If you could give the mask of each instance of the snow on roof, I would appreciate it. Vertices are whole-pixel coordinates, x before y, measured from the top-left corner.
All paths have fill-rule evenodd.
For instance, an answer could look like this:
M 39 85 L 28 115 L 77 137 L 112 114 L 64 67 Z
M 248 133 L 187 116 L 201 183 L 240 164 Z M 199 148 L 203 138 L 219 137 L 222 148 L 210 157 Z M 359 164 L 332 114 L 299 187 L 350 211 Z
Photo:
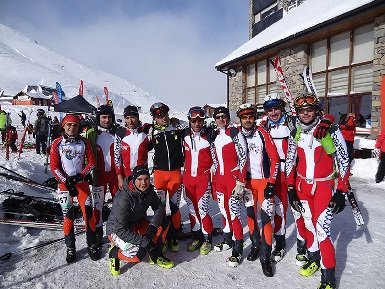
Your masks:
M 281 19 L 254 37 L 224 58 L 216 63 L 215 67 L 217 67 L 239 58 L 264 47 L 296 34 L 305 30 L 351 11 L 374 1 L 375 0 L 347 0 L 343 1 L 327 0 L 307 0 L 296 8 L 292 10 Z

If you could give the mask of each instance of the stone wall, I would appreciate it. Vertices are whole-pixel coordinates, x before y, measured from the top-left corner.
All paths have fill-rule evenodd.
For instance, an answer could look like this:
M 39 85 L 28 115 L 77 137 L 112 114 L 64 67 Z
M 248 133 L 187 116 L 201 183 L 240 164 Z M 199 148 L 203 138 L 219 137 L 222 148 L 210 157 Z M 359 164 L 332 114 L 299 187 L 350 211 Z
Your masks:
M 246 85 L 243 80 L 243 74 L 242 67 L 238 67 L 236 70 L 236 75 L 232 77 L 229 78 L 229 102 L 228 106 L 230 111 L 232 115 L 235 113 L 239 106 L 241 104 L 245 102 L 244 95 L 244 88 Z
M 373 81 L 372 104 L 372 111 L 371 115 L 372 121 L 372 132 L 377 134 L 380 129 L 381 107 L 381 82 L 382 78 L 385 74 L 385 15 L 381 15 L 375 19 L 374 32 L 374 49 L 373 72 Z

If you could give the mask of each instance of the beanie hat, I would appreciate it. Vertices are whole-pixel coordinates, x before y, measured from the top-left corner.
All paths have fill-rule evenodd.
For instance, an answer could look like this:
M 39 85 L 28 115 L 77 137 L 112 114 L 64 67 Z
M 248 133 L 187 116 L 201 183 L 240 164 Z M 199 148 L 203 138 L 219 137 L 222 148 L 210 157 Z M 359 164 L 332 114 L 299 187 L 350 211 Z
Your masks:
M 221 113 L 222 113 L 228 116 L 229 119 L 230 117 L 230 113 L 228 108 L 221 106 L 216 108 L 215 108 L 213 113 L 213 117 L 216 118 L 217 115 Z
M 77 123 L 78 127 L 80 125 L 80 121 L 79 117 L 73 114 L 67 114 L 63 119 L 61 125 L 63 128 L 65 124 L 65 123 L 69 122 L 73 123 Z
M 135 167 L 132 172 L 132 180 L 134 184 L 135 182 L 135 181 L 138 177 L 142 175 L 146 175 L 150 176 L 149 170 L 147 166 L 145 165 L 139 165 Z
M 132 105 L 128 105 L 124 110 L 124 118 L 126 118 L 128 116 L 134 116 L 139 117 L 138 108 L 136 106 Z

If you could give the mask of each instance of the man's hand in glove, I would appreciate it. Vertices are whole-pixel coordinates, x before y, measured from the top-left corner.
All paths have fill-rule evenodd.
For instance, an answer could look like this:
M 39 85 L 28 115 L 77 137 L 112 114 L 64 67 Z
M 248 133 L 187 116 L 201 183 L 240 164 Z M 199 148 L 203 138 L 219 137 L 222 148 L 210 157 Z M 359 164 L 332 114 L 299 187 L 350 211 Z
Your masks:
M 236 179 L 236 184 L 232 191 L 232 196 L 236 197 L 237 198 L 241 198 L 243 196 L 243 192 L 245 188 L 245 183 L 241 182 L 237 180 Z
M 272 184 L 271 183 L 267 183 L 267 184 L 264 191 L 264 198 L 266 199 L 270 199 L 274 197 L 275 193 L 275 186 Z
M 331 199 L 328 207 L 333 209 L 332 210 L 333 214 L 337 214 L 343 211 L 345 207 L 345 198 L 344 193 L 340 190 L 337 189 Z
M 321 139 L 325 137 L 329 131 L 330 127 L 333 123 L 335 119 L 333 115 L 329 114 L 323 116 L 320 122 L 316 127 L 313 133 L 313 136 L 318 139 Z
M 288 187 L 288 196 L 290 204 L 294 210 L 300 213 L 301 213 L 303 208 L 300 199 L 299 200 L 296 190 L 295 191 L 294 187 Z

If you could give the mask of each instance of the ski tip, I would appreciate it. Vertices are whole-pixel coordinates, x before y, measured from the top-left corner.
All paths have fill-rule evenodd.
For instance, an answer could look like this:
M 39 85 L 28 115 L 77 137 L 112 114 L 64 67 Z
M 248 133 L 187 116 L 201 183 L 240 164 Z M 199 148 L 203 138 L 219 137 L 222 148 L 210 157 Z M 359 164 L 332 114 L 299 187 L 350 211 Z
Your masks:
M 0 257 L 0 261 L 4 262 L 5 261 L 6 261 L 10 259 L 12 255 L 12 253 L 7 253 L 1 256 Z

